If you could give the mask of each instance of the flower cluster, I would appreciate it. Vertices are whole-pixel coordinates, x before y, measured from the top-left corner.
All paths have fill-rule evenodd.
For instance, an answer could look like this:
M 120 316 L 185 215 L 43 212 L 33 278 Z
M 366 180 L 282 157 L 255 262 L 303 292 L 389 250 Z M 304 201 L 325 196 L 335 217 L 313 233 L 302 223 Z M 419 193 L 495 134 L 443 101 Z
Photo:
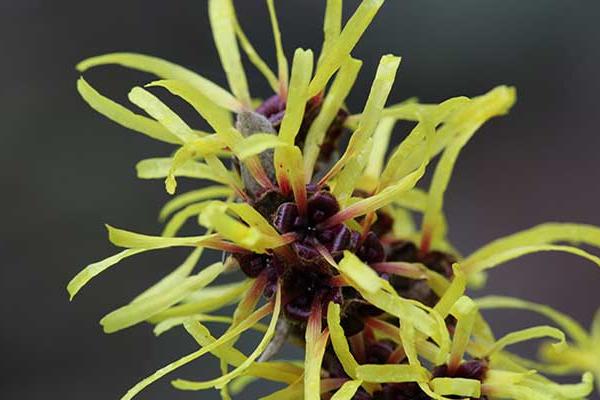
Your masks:
M 163 367 L 131 388 L 122 399 L 130 399 L 149 385 L 186 364 L 210 354 L 221 361 L 221 375 L 209 381 L 174 380 L 172 385 L 181 390 L 218 389 L 226 400 L 257 378 L 283 383 L 285 387 L 263 399 L 408 400 L 468 398 L 473 399 L 580 399 L 593 391 L 593 376 L 600 377 L 600 315 L 596 318 L 590 334 L 571 319 L 543 305 L 506 297 L 472 298 L 465 293 L 468 286 L 482 286 L 486 271 L 509 260 L 540 251 L 561 251 L 580 256 L 600 266 L 600 258 L 561 242 L 582 243 L 600 248 L 600 227 L 562 223 L 543 224 L 498 240 L 463 258 L 446 238 L 443 198 L 459 153 L 476 131 L 489 119 L 507 113 L 515 101 L 515 89 L 501 85 L 477 98 L 455 97 L 438 104 L 423 104 L 413 100 L 385 107 L 401 58 L 391 55 L 382 56 L 362 112 L 354 115 L 343 106 L 363 63 L 350 53 L 382 5 L 384 0 L 363 0 L 346 23 L 342 23 L 342 0 L 327 0 L 323 46 L 316 61 L 311 50 L 296 49 L 290 69 L 284 53 L 273 0 L 267 0 L 275 42 L 278 70 L 276 75 L 253 48 L 238 20 L 231 0 L 208 0 L 208 10 L 215 43 L 228 80 L 230 91 L 187 69 L 154 57 L 129 53 L 113 53 L 87 59 L 77 66 L 81 72 L 100 65 L 117 64 L 154 74 L 161 79 L 129 91 L 129 100 L 148 114 L 139 115 L 100 94 L 81 77 L 76 86 L 87 104 L 113 121 L 149 137 L 177 146 L 172 156 L 143 160 L 136 166 L 140 179 L 164 178 L 167 192 L 174 195 L 179 177 L 199 178 L 215 183 L 177 196 L 161 209 L 160 219 L 167 222 L 161 235 L 145 235 L 108 226 L 110 242 L 125 250 L 85 268 L 67 285 L 71 298 L 94 277 L 128 257 L 148 251 L 181 246 L 193 249 L 182 265 L 130 302 L 100 320 L 107 334 L 147 321 L 155 324 L 156 335 L 181 325 L 200 346 L 192 352 Z M 496 338 L 480 311 L 497 307 L 541 312 L 559 327 L 535 326 Z M 194 129 L 156 96 L 161 88 L 189 103 L 211 127 L 211 133 Z M 275 92 L 263 102 L 251 97 L 240 50 L 262 74 Z M 539 361 L 524 359 L 506 350 L 509 345 L 543 337 L 555 341 L 542 347 Z M 234 345 L 248 330 L 258 330 L 264 335 L 251 354 L 243 354 Z M 287 342 L 304 347 L 304 362 L 277 360 L 278 350 Z M 400 144 L 388 150 L 395 123 L 401 119 L 416 123 Z M 582 383 L 560 385 L 539 374 L 583 372 Z M 204 249 L 223 251 L 224 260 L 194 272 Z M 206 232 L 197 236 L 177 236 L 181 226 L 192 217 Z M 435 157 L 437 161 L 428 190 L 416 187 Z M 238 283 L 212 284 L 220 275 L 240 270 Z M 224 323 L 229 326 L 221 336 L 214 337 L 204 323 Z M 237 305 L 232 317 L 213 313 L 231 304 Z M 417 227 L 412 217 L 420 213 L 423 226 Z M 349 137 L 347 146 L 339 145 L 343 136 Z M 266 327 L 260 320 L 271 316 Z

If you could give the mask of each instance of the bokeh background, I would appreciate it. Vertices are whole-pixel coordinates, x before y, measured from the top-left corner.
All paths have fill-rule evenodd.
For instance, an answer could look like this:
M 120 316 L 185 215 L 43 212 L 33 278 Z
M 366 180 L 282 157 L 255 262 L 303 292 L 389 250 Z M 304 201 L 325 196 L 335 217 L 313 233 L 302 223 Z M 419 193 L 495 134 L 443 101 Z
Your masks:
M 159 252 L 130 259 L 94 281 L 69 305 L 65 285 L 82 266 L 116 252 L 106 239 L 103 223 L 155 234 L 161 229 L 156 217 L 161 204 L 168 198 L 160 181 L 140 181 L 135 178 L 134 162 L 145 157 L 166 155 L 171 149 L 111 123 L 91 110 L 76 94 L 74 65 L 83 58 L 110 51 L 134 51 L 156 55 L 183 64 L 225 85 L 209 29 L 205 1 L 79 1 L 5 0 L 0 1 L 0 202 L 2 213 L 0 220 L 0 399 L 116 399 L 137 380 L 195 347 L 188 337 L 177 331 L 155 340 L 148 325 L 105 336 L 97 322 L 106 312 L 123 304 L 182 261 L 182 252 Z M 509 116 L 487 124 L 461 155 L 446 200 L 453 242 L 466 253 L 496 237 L 546 221 L 586 222 L 599 225 L 600 182 L 600 110 L 598 105 L 600 50 L 598 45 L 600 2 L 593 0 L 566 1 L 478 0 L 388 0 L 353 55 L 366 61 L 348 105 L 354 110 L 361 109 L 379 57 L 388 52 L 404 56 L 391 101 L 414 96 L 433 103 L 457 95 L 477 95 L 500 83 L 518 87 L 519 100 Z M 526 257 L 492 271 L 486 293 L 508 294 L 547 303 L 587 325 L 600 302 L 600 270 L 572 256 L 553 254 Z M 278 7 L 287 55 L 299 46 L 319 49 L 324 0 L 285 0 Z M 240 20 L 259 51 L 274 65 L 274 53 L 266 9 L 262 0 L 237 0 Z M 115 67 L 92 70 L 86 77 L 104 93 L 126 104 L 127 89 L 148 81 L 152 77 Z M 166 379 L 143 392 L 139 399 L 218 399 L 216 392 L 180 393 L 171 389 Z M 524 313 L 498 312 L 491 316 L 499 333 L 544 321 Z M 174 375 L 207 378 L 216 372 L 216 364 L 207 360 Z M 255 96 L 268 96 L 267 85 L 252 68 L 248 68 Z M 256 384 L 243 398 L 251 399 L 268 388 Z M 195 125 L 198 121 L 185 107 L 175 104 Z M 359 2 L 347 0 L 347 16 Z M 407 133 L 399 128 L 396 139 Z M 531 354 L 533 345 L 522 348 Z

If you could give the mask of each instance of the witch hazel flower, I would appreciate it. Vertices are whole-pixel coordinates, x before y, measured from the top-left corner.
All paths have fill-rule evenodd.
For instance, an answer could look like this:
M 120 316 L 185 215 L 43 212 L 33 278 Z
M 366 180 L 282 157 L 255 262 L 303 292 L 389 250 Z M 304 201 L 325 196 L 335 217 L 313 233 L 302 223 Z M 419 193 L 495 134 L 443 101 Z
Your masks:
M 284 52 L 273 0 L 267 0 L 277 58 L 277 72 L 273 72 L 246 37 L 231 0 L 208 0 L 208 12 L 216 47 L 228 80 L 228 90 L 183 67 L 151 56 L 129 53 L 111 53 L 87 59 L 78 65 L 79 71 L 114 63 L 153 74 L 159 79 L 130 90 L 128 99 L 148 115 L 138 114 L 102 95 L 81 77 L 76 88 L 90 106 L 113 121 L 149 137 L 176 146 L 173 155 L 142 160 L 136 166 L 141 179 L 164 179 L 166 191 L 175 195 L 179 178 L 197 178 L 214 183 L 173 197 L 159 213 L 165 227 L 160 235 L 143 234 L 108 226 L 110 241 L 124 250 L 84 268 L 67 286 L 71 299 L 94 278 L 125 259 L 141 253 L 176 247 L 190 248 L 190 255 L 163 279 L 100 321 L 107 334 L 150 321 L 157 335 L 182 326 L 199 346 L 138 382 L 121 398 L 131 399 L 154 382 L 203 357 L 212 356 L 220 360 L 220 373 L 208 381 L 173 380 L 174 388 L 191 391 L 217 389 L 226 400 L 257 379 L 282 383 L 285 387 L 262 399 L 366 399 L 389 400 L 469 398 L 474 399 L 579 399 L 593 391 L 593 373 L 598 374 L 597 322 L 590 336 L 569 319 L 544 306 L 504 297 L 473 299 L 466 292 L 468 286 L 483 286 L 488 270 L 507 261 L 541 251 L 559 251 L 578 255 L 600 266 L 600 258 L 563 242 L 600 247 L 600 228 L 586 225 L 557 223 L 544 224 L 498 240 L 462 258 L 448 239 L 442 201 L 458 156 L 473 134 L 489 119 L 506 114 L 515 102 L 515 89 L 502 85 L 476 98 L 456 97 L 437 104 L 423 104 L 413 100 L 386 106 L 401 59 L 395 55 L 382 56 L 362 111 L 353 115 L 344 105 L 363 63 L 350 54 L 385 1 L 362 0 L 348 21 L 342 22 L 342 1 L 326 1 L 323 44 L 317 58 L 312 50 L 296 49 L 290 66 Z M 560 327 L 537 326 L 496 338 L 480 311 L 500 307 L 529 309 L 546 315 Z M 158 97 L 175 95 L 191 105 L 210 127 L 210 131 L 195 130 Z M 252 97 L 242 62 L 243 53 L 262 74 L 273 90 L 263 102 Z M 541 361 L 526 360 L 506 350 L 512 344 L 543 337 L 555 340 L 543 348 Z M 278 351 L 286 342 L 302 346 L 306 358 L 298 361 L 277 360 Z M 559 385 L 537 372 L 584 373 L 581 383 Z M 235 343 L 251 329 L 264 334 L 249 355 L 238 350 Z M 400 119 L 417 123 L 397 146 L 389 148 L 395 124 Z M 204 249 L 223 251 L 223 261 L 198 268 Z M 198 222 L 198 236 L 179 236 L 180 227 L 192 218 Z M 428 189 L 417 187 L 434 158 L 438 158 Z M 238 271 L 235 283 L 214 284 L 219 276 Z M 214 337 L 209 324 L 227 324 L 224 334 Z M 232 316 L 217 313 L 229 305 L 236 305 Z M 419 213 L 423 224 L 418 228 L 412 218 Z M 348 145 L 339 145 L 347 135 Z

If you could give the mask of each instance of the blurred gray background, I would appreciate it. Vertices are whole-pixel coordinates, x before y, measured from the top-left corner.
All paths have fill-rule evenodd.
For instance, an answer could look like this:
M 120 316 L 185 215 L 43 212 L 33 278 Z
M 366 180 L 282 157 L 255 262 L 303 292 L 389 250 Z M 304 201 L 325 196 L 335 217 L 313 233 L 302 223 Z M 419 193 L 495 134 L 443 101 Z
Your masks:
M 135 382 L 166 363 L 194 349 L 192 341 L 178 331 L 155 340 L 148 325 L 105 336 L 97 322 L 107 312 L 123 304 L 182 261 L 182 252 L 158 252 L 131 259 L 97 279 L 69 305 L 65 285 L 85 264 L 105 257 L 116 251 L 107 241 L 103 223 L 158 234 L 157 212 L 167 196 L 160 181 L 140 181 L 135 178 L 134 162 L 146 157 L 167 155 L 171 149 L 113 124 L 91 110 L 77 95 L 75 64 L 83 58 L 110 51 L 134 51 L 156 55 L 185 65 L 224 85 L 225 81 L 211 38 L 205 1 L 65 1 L 1 0 L 0 5 L 0 116 L 0 203 L 3 214 L 0 225 L 0 399 L 117 399 Z M 349 103 L 353 111 L 361 108 L 380 55 L 390 52 L 404 57 L 391 99 L 395 102 L 414 95 L 432 103 L 457 95 L 478 95 L 498 84 L 516 85 L 519 99 L 510 116 L 490 122 L 471 142 L 460 158 L 446 199 L 452 241 L 466 254 L 492 239 L 544 221 L 575 221 L 600 225 L 600 157 L 600 110 L 598 106 L 600 51 L 598 46 L 600 2 L 593 0 L 566 1 L 478 0 L 388 0 L 353 55 L 366 61 Z M 518 296 L 546 303 L 571 314 L 587 326 L 600 301 L 600 269 L 572 256 L 553 254 L 527 257 L 492 271 L 486 292 Z M 289 0 L 277 2 L 288 57 L 298 45 L 319 50 L 324 0 Z M 274 54 L 266 7 L 261 0 L 237 0 L 240 20 L 256 47 L 274 65 Z M 112 66 L 90 72 L 87 77 L 100 91 L 124 103 L 129 88 L 152 78 Z M 218 399 L 216 392 L 180 393 L 170 388 L 167 378 L 141 393 L 139 399 Z M 525 313 L 499 312 L 490 315 L 499 333 L 544 321 Z M 216 362 L 200 362 L 173 375 L 191 378 L 215 376 Z M 256 97 L 270 94 L 262 78 L 249 66 L 248 71 Z M 266 387 L 256 386 L 242 398 L 253 398 Z M 347 16 L 359 2 L 346 1 Z M 398 129 L 396 140 L 406 134 Z M 533 345 L 522 348 L 531 354 Z

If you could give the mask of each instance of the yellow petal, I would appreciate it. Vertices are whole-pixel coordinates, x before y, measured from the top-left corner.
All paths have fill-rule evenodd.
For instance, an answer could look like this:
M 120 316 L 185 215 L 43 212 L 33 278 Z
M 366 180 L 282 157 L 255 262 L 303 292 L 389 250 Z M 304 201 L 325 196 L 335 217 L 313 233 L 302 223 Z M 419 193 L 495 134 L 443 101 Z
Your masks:
M 187 192 L 181 195 L 174 197 L 165 204 L 160 211 L 159 216 L 159 221 L 164 221 L 171 214 L 179 209 L 194 203 L 204 200 L 230 196 L 233 193 L 231 189 L 224 186 L 217 185 L 215 186 L 211 186 Z
M 77 89 L 82 97 L 93 109 L 115 122 L 127 128 L 141 133 L 154 139 L 168 143 L 179 144 L 181 140 L 158 122 L 146 117 L 136 114 L 119 104 L 103 96 L 92 87 L 81 77 L 77 82 Z
M 120 308 L 106 315 L 100 322 L 106 333 L 112 333 L 134 325 L 141 322 L 179 302 L 190 293 L 208 285 L 223 272 L 225 267 L 222 263 L 216 263 L 207 267 L 195 276 L 187 278 L 179 284 L 149 295 L 145 297 Z
M 288 63 L 283 49 L 280 30 L 274 4 L 274 0 L 267 0 L 267 2 L 274 39 L 276 50 L 280 90 L 286 91 L 288 83 Z
M 152 158 L 140 161 L 136 165 L 137 176 L 141 179 L 158 179 L 165 178 L 168 176 L 173 164 L 173 158 Z M 190 178 L 205 179 L 221 183 L 227 183 L 219 176 L 212 171 L 211 168 L 204 163 L 190 160 L 180 166 L 174 171 L 173 176 L 188 177 Z
M 359 71 L 362 65 L 361 61 L 349 57 L 343 64 L 332 85 L 324 99 L 319 113 L 311 125 L 307 134 L 303 151 L 304 159 L 304 169 L 307 176 L 307 181 L 310 181 L 319 152 L 327 131 L 337 115 L 350 91 L 354 84 Z
M 345 372 L 353 379 L 356 377 L 356 371 L 359 365 L 351 353 L 344 331 L 340 324 L 340 305 L 330 302 L 328 306 L 327 318 L 327 322 L 330 333 L 331 340 L 334 351 L 343 367 Z
M 392 55 L 386 55 L 381 58 L 364 110 L 363 114 L 358 127 L 351 137 L 348 145 L 344 153 L 340 159 L 321 180 L 321 184 L 331 177 L 335 176 L 348 161 L 362 150 L 367 142 L 371 137 L 379 121 L 381 113 L 394 82 L 396 73 L 400 63 L 400 58 Z
M 290 186 L 294 194 L 294 197 L 300 211 L 305 213 L 307 204 L 306 183 L 306 179 L 304 174 L 302 154 L 298 146 L 289 145 L 285 146 L 279 147 L 275 150 L 274 164 L 276 169 L 277 179 L 281 189 Z
M 452 281 L 435 306 L 434 309 L 444 318 L 448 315 L 451 309 L 454 305 L 464 294 L 466 287 L 466 278 L 458 264 L 454 264 L 453 267 L 454 275 Z
M 367 165 L 364 172 L 365 176 L 372 181 L 377 182 L 383 170 L 386 154 L 388 150 L 389 141 L 396 122 L 393 118 L 382 118 L 380 121 L 373 135 L 373 144 L 371 152 L 370 161 Z
M 105 259 L 91 264 L 87 266 L 81 271 L 68 283 L 67 288 L 71 301 L 77 293 L 91 280 L 95 277 L 109 268 L 115 265 L 122 260 L 131 256 L 150 250 L 151 249 L 127 249 Z
M 235 17 L 235 30 L 241 46 L 251 62 L 262 74 L 268 82 L 273 91 L 277 92 L 279 89 L 279 83 L 277 78 L 268 65 L 257 52 L 248 39 L 248 38 L 242 29 L 236 14 Z
M 430 187 L 427 206 L 423 220 L 423 238 L 422 246 L 426 248 L 435 243 L 438 238 L 444 238 L 444 232 L 440 229 L 441 223 L 443 203 L 443 197 L 448 185 L 455 163 L 460 152 L 479 127 L 489 119 L 499 115 L 506 114 L 515 101 L 515 89 L 502 86 L 496 88 L 485 95 L 474 99 L 455 114 L 440 130 L 436 137 L 447 137 L 449 132 L 453 132 L 455 137 L 446 148 L 435 170 Z M 437 146 L 443 146 L 440 141 Z M 434 149 L 434 154 L 438 151 Z
M 585 244 L 600 248 L 600 227 L 590 225 L 569 223 L 545 223 L 525 230 L 496 240 L 486 245 L 475 252 L 467 258 L 468 262 L 473 262 L 516 247 L 565 242 L 573 244 Z
M 237 337 L 242 333 L 248 330 L 257 323 L 273 309 L 269 305 L 265 305 L 247 318 L 239 323 L 236 327 L 224 334 L 214 342 L 165 366 L 146 378 L 142 380 L 132 387 L 120 400 L 130 400 L 148 386 L 175 370 L 195 360 Z
M 252 353 L 230 372 L 218 378 L 203 382 L 196 382 L 178 379 L 172 382 L 173 386 L 181 390 L 200 390 L 213 387 L 218 388 L 222 388 L 233 379 L 239 376 L 249 369 L 255 361 L 265 349 L 269 343 L 275 332 L 275 329 L 279 316 L 281 304 L 281 291 L 279 287 L 276 293 L 272 313 L 272 317 L 268 328 L 260 342 Z
M 249 107 L 251 103 L 245 72 L 242 64 L 235 33 L 236 19 L 233 4 L 231 0 L 209 0 L 209 17 L 214 40 L 231 90 L 234 95 L 244 106 Z
M 240 160 L 244 160 L 248 158 L 259 154 L 266 150 L 288 145 L 287 143 L 277 136 L 272 134 L 264 133 L 255 133 L 245 138 L 231 150 L 233 151 Z
M 279 137 L 288 144 L 292 145 L 301 125 L 303 118 L 307 100 L 309 99 L 308 92 L 308 85 L 312 76 L 313 62 L 313 54 L 311 50 L 297 49 L 294 54 L 290 84 L 287 101 L 285 114 L 281 122 L 281 126 L 279 132 Z
M 534 326 L 536 327 L 527 328 L 522 330 L 511 332 L 496 341 L 487 351 L 487 355 L 491 355 L 507 346 L 529 340 L 547 337 L 556 339 L 559 342 L 553 345 L 557 350 L 566 346 L 566 340 L 565 335 L 561 330 L 548 326 Z
M 111 64 L 116 64 L 153 74 L 163 79 L 170 79 L 185 82 L 190 85 L 196 87 L 221 106 L 232 111 L 239 111 L 241 107 L 239 101 L 223 88 L 198 74 L 176 64 L 163 60 L 159 58 L 141 54 L 131 53 L 110 53 L 104 55 L 96 56 L 85 60 L 79 63 L 76 67 L 78 71 L 83 72 L 90 68 L 97 66 Z
M 203 252 L 204 248 L 195 248 L 182 264 L 165 277 L 132 300 L 132 303 L 138 302 L 173 288 L 183 282 L 191 273 L 197 264 Z
M 402 364 L 385 364 L 381 365 L 369 364 L 362 365 L 357 368 L 357 378 L 367 382 L 388 383 L 417 382 L 428 382 L 428 372 L 424 367 Z
M 153 316 L 151 320 L 154 323 L 177 318 L 183 318 L 203 313 L 211 312 L 238 301 L 248 289 L 251 281 L 245 281 L 222 285 L 216 285 L 204 288 L 200 291 L 189 295 L 179 304 Z
M 383 280 L 379 278 L 378 274 L 370 267 L 364 263 L 354 254 L 348 251 L 344 251 L 344 258 L 339 262 L 338 267 L 339 271 L 346 277 L 353 282 L 353 285 L 359 286 L 364 290 L 370 293 L 374 293 L 381 289 Z
M 329 219 L 324 223 L 330 226 L 335 225 L 339 223 L 377 210 L 389 204 L 406 192 L 411 191 L 425 172 L 426 162 L 424 162 L 420 168 L 400 180 L 396 183 L 387 187 L 375 195 L 362 199 L 340 211 Z
M 331 77 L 339 68 L 349 55 L 383 3 L 384 0 L 363 0 L 355 12 L 346 24 L 337 39 L 331 42 L 329 46 L 331 50 L 322 58 L 314 77 L 310 84 L 309 93 L 311 97 L 322 91 Z
M 320 391 L 321 369 L 322 361 L 330 333 L 326 330 L 322 334 L 321 329 L 321 313 L 320 309 L 321 305 L 312 306 L 312 312 L 308 322 L 305 334 L 306 350 L 305 348 L 304 377 L 304 400 L 321 400 Z
M 469 99 L 464 97 L 457 97 L 449 99 L 430 109 L 424 110 L 419 110 L 416 119 L 419 123 L 401 143 L 392 151 L 387 164 L 381 175 L 379 186 L 383 188 L 403 177 L 408 173 L 416 168 L 422 161 L 428 148 L 428 140 L 434 140 L 437 138 L 430 131 L 434 129 L 443 122 L 455 111 L 469 102 Z M 436 154 L 432 153 L 431 158 Z M 425 204 L 420 207 L 424 208 Z
M 151 116 L 164 126 L 179 139 L 183 144 L 199 138 L 193 131 L 178 115 L 151 93 L 140 87 L 134 87 L 129 93 L 128 97 L 131 102 L 144 110 Z
M 202 246 L 215 240 L 218 236 L 213 234 L 209 235 L 173 238 L 157 236 L 146 235 L 115 228 L 109 225 L 106 225 L 109 235 L 109 240 L 116 246 L 134 249 L 147 249 L 173 247 L 181 247 L 179 246 L 189 247 Z
M 330 49 L 332 44 L 337 40 L 341 31 L 342 17 L 342 0 L 327 0 L 326 8 L 323 26 L 323 30 L 324 36 L 323 45 L 319 59 L 319 64 Z
M 351 400 L 360 386 L 362 385 L 362 380 L 352 380 L 346 382 L 341 388 L 337 390 L 330 400 Z
M 588 342 L 589 338 L 587 333 L 581 325 L 569 316 L 551 308 L 548 306 L 527 301 L 512 297 L 496 296 L 486 296 L 475 300 L 480 309 L 512 309 L 529 310 L 540 314 L 548 318 L 554 322 L 577 342 L 582 344 Z
M 490 255 L 486 258 L 470 259 L 465 260 L 462 265 L 463 269 L 466 274 L 471 274 L 486 270 L 513 259 L 526 255 L 540 252 L 555 251 L 568 253 L 576 255 L 586 259 L 600 266 L 600 258 L 582 250 L 574 247 L 561 245 L 531 245 L 529 246 L 521 246 L 507 249 L 498 253 Z
M 466 296 L 462 296 L 457 300 L 452 309 L 452 314 L 456 317 L 457 321 L 451 348 L 450 358 L 448 364 L 451 369 L 456 369 L 461 362 L 470 340 L 477 313 L 477 306 L 471 299 Z
M 431 381 L 432 390 L 441 395 L 452 395 L 470 398 L 479 398 L 481 395 L 481 382 L 475 379 L 455 378 L 436 378 Z

